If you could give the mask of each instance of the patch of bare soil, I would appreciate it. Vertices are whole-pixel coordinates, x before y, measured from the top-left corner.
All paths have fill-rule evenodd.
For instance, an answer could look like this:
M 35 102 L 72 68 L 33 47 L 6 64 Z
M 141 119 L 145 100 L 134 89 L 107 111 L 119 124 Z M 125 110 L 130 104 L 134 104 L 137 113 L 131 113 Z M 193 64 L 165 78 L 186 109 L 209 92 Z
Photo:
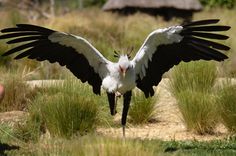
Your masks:
M 11 126 L 14 126 L 15 124 L 22 123 L 26 117 L 26 116 L 28 113 L 21 111 L 8 111 L 10 112 L 6 112 L 0 113 L 0 124 L 7 124 Z
M 128 124 L 126 130 L 126 137 L 131 138 L 151 139 L 174 140 L 199 140 L 204 141 L 216 139 L 221 139 L 227 137 L 227 132 L 226 128 L 222 125 L 218 125 L 215 131 L 215 134 L 209 135 L 198 135 L 191 132 L 187 130 L 182 119 L 181 113 L 178 110 L 176 100 L 172 97 L 170 92 L 168 90 L 168 79 L 163 79 L 157 88 L 157 94 L 159 94 L 159 100 L 156 106 L 157 112 L 158 110 L 157 117 L 157 122 L 138 126 Z M 115 137 L 122 137 L 122 127 L 115 128 L 112 127 L 108 128 L 98 128 L 97 131 L 100 135 Z M 120 120 L 120 115 L 113 120 Z

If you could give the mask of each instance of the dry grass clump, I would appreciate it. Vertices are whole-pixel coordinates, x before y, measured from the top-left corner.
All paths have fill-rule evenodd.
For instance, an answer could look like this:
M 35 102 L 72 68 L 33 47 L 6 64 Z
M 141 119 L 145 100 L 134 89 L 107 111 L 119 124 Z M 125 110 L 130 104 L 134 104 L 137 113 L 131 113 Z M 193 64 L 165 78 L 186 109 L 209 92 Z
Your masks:
M 151 121 L 154 120 L 157 112 L 156 113 L 156 108 L 155 106 L 157 101 L 157 97 L 156 96 L 147 98 L 146 99 L 143 93 L 139 91 L 135 91 L 137 92 L 133 92 L 130 109 L 129 112 L 129 116 L 132 122 L 136 124 L 143 124 Z
M 61 84 L 54 84 L 53 86 L 42 89 L 41 93 L 33 100 L 29 112 L 34 118 L 38 117 L 38 124 L 43 124 L 43 127 L 49 131 L 51 136 L 64 137 L 70 137 L 76 135 L 83 135 L 94 131 L 97 125 L 109 123 L 109 120 L 105 114 L 104 116 L 104 105 L 108 106 L 107 102 L 104 98 L 99 96 L 93 95 L 91 87 L 85 84 L 83 84 L 74 78 L 68 78 Z
M 201 134 L 209 133 L 213 133 L 215 126 L 218 122 L 218 118 L 216 113 L 217 111 L 216 103 L 215 98 L 213 94 L 198 91 L 190 90 L 186 90 L 178 93 L 177 97 L 178 107 L 183 117 L 183 119 L 185 123 L 188 130 Z
M 223 123 L 227 128 L 230 132 L 235 133 L 236 133 L 236 85 L 224 84 L 222 89 L 218 92 L 218 106 L 221 118 Z
M 214 63 L 212 61 L 211 63 L 203 61 L 197 61 L 199 62 L 182 63 L 174 68 L 171 74 L 171 88 L 173 93 L 177 95 L 180 91 L 189 90 L 194 90 L 202 92 L 211 92 L 216 80 L 217 76 L 216 68 Z
M 213 87 L 215 83 L 217 75 L 216 72 L 216 66 L 212 63 L 202 61 L 200 62 L 191 62 L 187 64 L 182 63 L 174 69 L 171 75 L 170 83 L 171 87 L 171 91 L 177 100 L 178 106 L 183 117 L 183 119 L 186 125 L 187 129 L 194 131 L 201 134 L 208 133 L 213 133 L 213 129 L 218 121 L 218 116 L 216 111 L 214 94 L 213 93 Z
M 82 135 L 89 133 L 93 133 L 95 129 L 98 125 L 107 126 L 111 122 L 108 109 L 108 105 L 106 99 L 102 97 L 94 95 L 92 92 L 92 88 L 85 84 L 83 84 L 74 78 L 67 78 L 67 79 L 58 83 L 54 83 L 49 86 L 43 83 L 43 88 L 41 88 L 36 97 L 31 101 L 31 105 L 29 107 L 29 115 L 26 119 L 24 123 L 16 127 L 16 136 L 17 138 L 26 142 L 31 141 L 35 142 L 39 141 L 40 137 L 47 131 L 49 132 L 50 136 L 54 137 L 58 137 L 69 138 L 73 136 Z
M 3 100 L 0 106 L 0 111 L 2 112 L 6 111 L 19 110 L 25 110 L 28 106 L 29 102 L 35 97 L 37 93 L 37 89 L 33 89 L 29 86 L 26 83 L 24 78 L 22 74 L 24 74 L 18 70 L 8 70 L 4 68 L 1 68 L 0 70 L 2 74 L 1 80 L 3 85 L 5 89 L 5 95 Z
M 80 134 L 78 135 L 83 135 L 92 131 L 95 127 L 98 114 L 98 108 L 95 101 L 93 101 L 93 99 L 86 98 L 82 98 L 74 95 L 70 95 L 59 93 L 54 95 L 47 97 L 48 96 L 42 97 L 36 101 L 35 100 L 35 105 L 38 105 L 42 118 L 45 123 L 46 128 L 47 128 L 52 136 L 63 137 L 70 137 L 73 135 Z

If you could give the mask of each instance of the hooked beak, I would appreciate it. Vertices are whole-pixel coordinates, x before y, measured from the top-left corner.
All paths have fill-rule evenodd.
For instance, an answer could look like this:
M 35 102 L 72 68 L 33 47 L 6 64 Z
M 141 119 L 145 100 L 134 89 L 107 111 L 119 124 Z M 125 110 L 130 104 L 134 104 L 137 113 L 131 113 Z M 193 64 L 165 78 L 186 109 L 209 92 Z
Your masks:
M 121 67 L 120 66 L 120 71 L 123 77 L 125 77 L 127 69 L 125 69 Z
M 123 70 L 122 72 L 122 76 L 125 77 L 126 73 L 126 70 Z

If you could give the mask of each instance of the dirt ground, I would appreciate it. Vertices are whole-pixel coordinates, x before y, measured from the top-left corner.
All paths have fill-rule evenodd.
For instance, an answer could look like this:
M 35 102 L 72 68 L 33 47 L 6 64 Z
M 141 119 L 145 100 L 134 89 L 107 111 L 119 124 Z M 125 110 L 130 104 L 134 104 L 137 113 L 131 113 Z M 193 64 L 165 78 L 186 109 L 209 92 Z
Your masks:
M 127 124 L 126 133 L 126 137 L 131 138 L 153 139 L 172 140 L 201 140 L 203 141 L 217 139 L 221 139 L 227 137 L 227 132 L 226 128 L 222 125 L 218 125 L 215 131 L 215 134 L 209 135 L 211 134 L 205 135 L 198 135 L 188 131 L 187 130 L 182 119 L 182 117 L 177 107 L 176 101 L 171 95 L 168 88 L 168 79 L 163 79 L 157 88 L 157 94 L 159 94 L 159 100 L 156 106 L 157 110 L 157 122 L 138 126 Z M 115 128 L 109 127 L 111 128 L 98 128 L 97 131 L 99 133 L 106 136 L 118 137 L 122 137 L 122 128 Z M 119 114 L 114 120 L 120 120 Z

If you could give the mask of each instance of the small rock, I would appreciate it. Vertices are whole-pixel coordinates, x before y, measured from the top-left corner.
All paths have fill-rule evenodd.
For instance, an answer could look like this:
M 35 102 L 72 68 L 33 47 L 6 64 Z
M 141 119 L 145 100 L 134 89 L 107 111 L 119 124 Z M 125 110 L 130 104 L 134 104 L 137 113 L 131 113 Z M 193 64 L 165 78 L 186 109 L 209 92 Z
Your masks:
M 3 85 L 1 83 L 0 85 L 0 103 L 1 103 L 3 99 L 5 94 L 5 90 Z

